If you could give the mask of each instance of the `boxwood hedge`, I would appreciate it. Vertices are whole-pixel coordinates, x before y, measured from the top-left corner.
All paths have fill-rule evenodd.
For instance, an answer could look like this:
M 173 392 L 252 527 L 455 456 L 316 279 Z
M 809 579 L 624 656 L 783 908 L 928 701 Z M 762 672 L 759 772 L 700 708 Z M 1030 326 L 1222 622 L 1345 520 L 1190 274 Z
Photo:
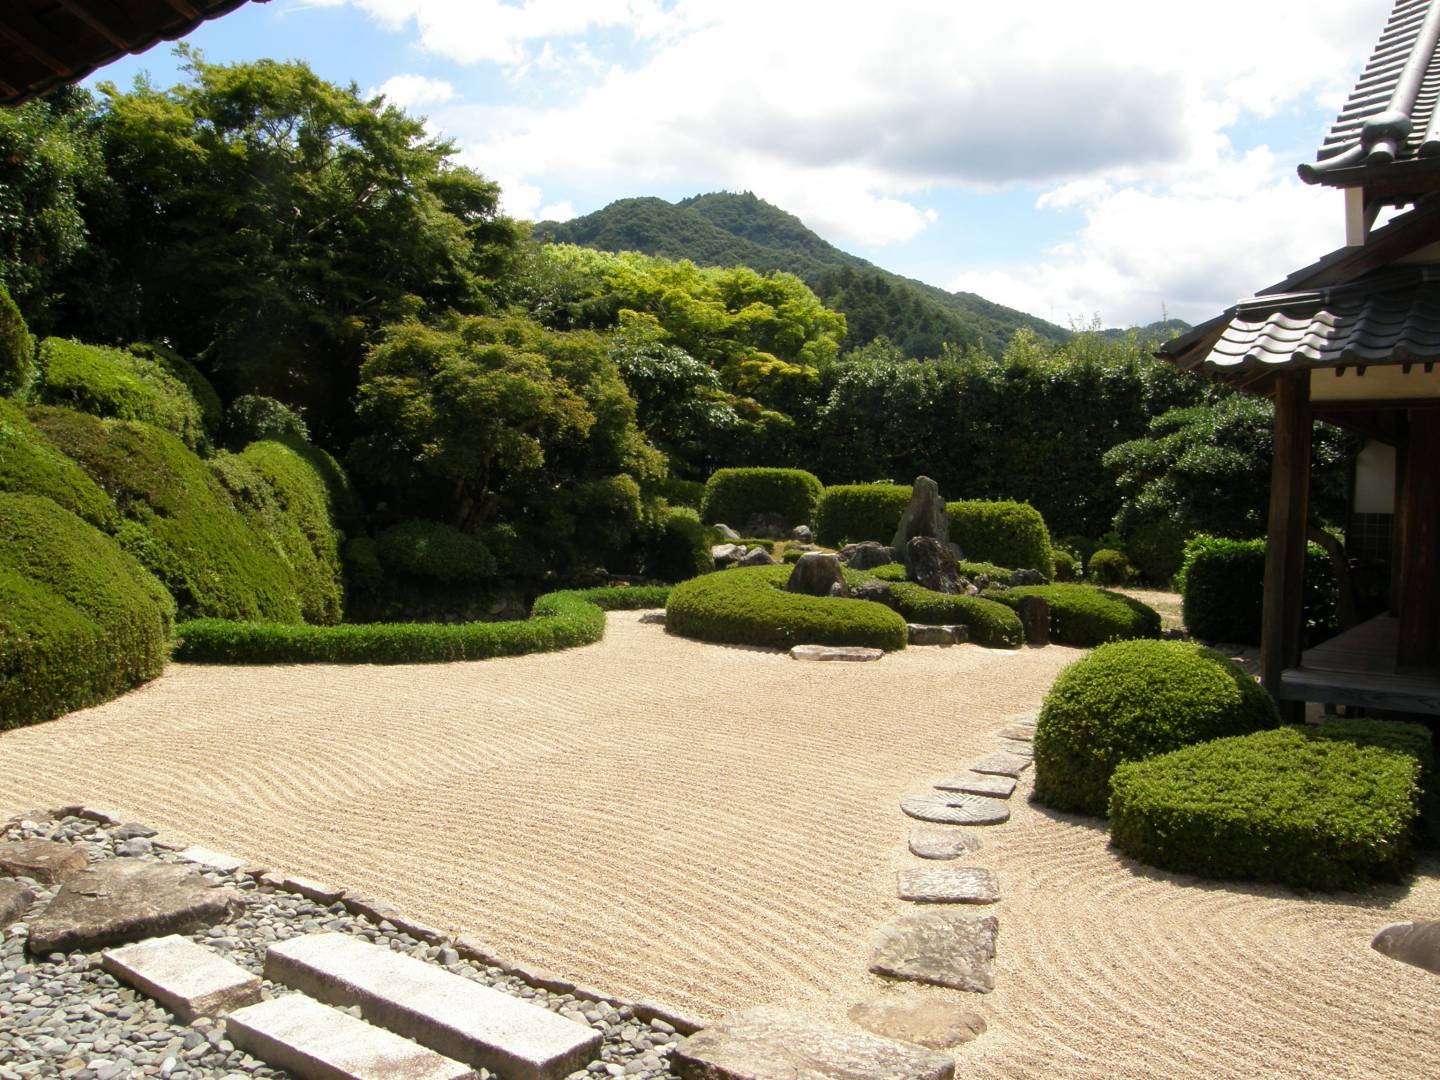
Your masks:
M 79 466 L 49 442 L 41 432 L 32 425 L 18 402 L 0 398 L 0 491 L 44 496 L 102 530 L 113 533 L 120 519 L 109 498 Z
M 1288 727 L 1194 745 L 1147 760 L 1122 764 L 1115 770 L 1109 804 L 1111 839 L 1117 848 L 1152 866 L 1214 878 L 1279 882 L 1308 889 L 1351 889 L 1372 880 L 1399 880 L 1411 864 L 1421 765 L 1416 755 L 1394 745 L 1367 745 L 1320 730 Z
M 1024 631 L 1018 616 L 1007 607 L 987 598 L 945 594 L 932 591 L 912 582 L 893 582 L 890 587 L 901 614 L 907 621 L 926 624 L 965 624 L 968 628 L 970 642 L 994 648 L 1019 648 L 1024 642 Z
M 889 484 L 855 484 L 824 487 L 818 509 L 816 535 L 818 543 L 831 547 L 839 547 L 846 543 L 873 541 L 889 544 L 893 539 L 901 517 L 908 505 L 912 490 L 909 486 Z
M 111 539 L 46 497 L 0 492 L 0 730 L 42 720 L 107 699 L 128 688 L 158 675 L 166 660 L 174 606 L 165 589 Z
M 816 597 L 785 592 L 784 585 L 793 569 L 787 565 L 733 569 L 697 577 L 672 588 L 667 605 L 667 629 L 677 634 L 712 642 L 788 648 L 797 644 L 856 645 L 892 650 L 905 648 L 907 634 L 904 618 L 886 606 L 862 600 Z
M 1116 640 L 1160 637 L 1161 623 L 1159 613 L 1144 603 L 1121 594 L 1081 584 L 1056 584 L 1045 586 L 1023 586 L 985 594 L 990 598 L 1015 609 L 1023 597 L 1037 596 L 1049 603 L 1051 615 L 1051 639 L 1060 644 L 1087 648 Z
M 1186 545 L 1178 582 L 1185 625 L 1192 635 L 1203 640 L 1258 645 L 1260 637 L 1266 542 L 1262 539 L 1244 541 L 1201 535 L 1193 537 Z M 1318 545 L 1310 544 L 1307 549 L 1304 583 L 1304 607 L 1307 641 L 1313 644 L 1333 634 L 1336 628 L 1336 585 L 1329 559 Z
M 716 471 L 707 481 L 701 508 L 701 519 L 708 524 L 723 522 L 742 532 L 751 516 L 758 513 L 777 513 L 790 525 L 807 524 L 815 520 L 823 488 L 818 478 L 805 470 L 776 468 L 725 468 Z
M 1198 742 L 1278 726 L 1278 715 L 1272 700 L 1252 677 L 1223 655 L 1190 643 L 1135 640 L 1106 644 L 1062 671 L 1046 697 L 1039 715 L 1034 741 L 1036 801 L 1055 809 L 1104 816 L 1109 800 L 1111 774 L 1121 762 L 1141 760 Z
M 1035 569 L 1052 579 L 1055 571 L 1048 528 L 1038 510 L 1027 503 L 1008 501 L 958 501 L 948 503 L 946 508 L 950 519 L 949 538 L 960 546 L 964 558 L 970 561 L 995 563 L 1020 569 Z

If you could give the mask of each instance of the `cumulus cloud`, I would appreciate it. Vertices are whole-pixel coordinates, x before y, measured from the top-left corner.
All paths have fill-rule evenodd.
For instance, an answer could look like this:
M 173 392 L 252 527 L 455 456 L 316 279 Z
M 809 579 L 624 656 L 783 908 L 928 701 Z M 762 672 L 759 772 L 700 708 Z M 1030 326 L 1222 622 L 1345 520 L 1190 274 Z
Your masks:
M 450 82 L 415 74 L 400 74 L 389 79 L 370 92 L 368 96 L 379 94 L 384 96 L 388 103 L 404 109 L 449 102 L 457 97 L 457 91 Z

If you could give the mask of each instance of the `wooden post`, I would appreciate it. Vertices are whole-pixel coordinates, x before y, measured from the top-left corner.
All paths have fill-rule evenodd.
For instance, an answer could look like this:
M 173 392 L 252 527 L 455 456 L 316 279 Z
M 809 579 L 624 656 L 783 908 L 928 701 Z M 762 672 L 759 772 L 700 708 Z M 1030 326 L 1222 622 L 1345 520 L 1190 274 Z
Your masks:
M 1404 588 L 1404 540 L 1406 528 L 1404 488 L 1408 462 L 1408 424 L 1405 412 L 1400 412 L 1399 430 L 1395 448 L 1396 456 L 1390 575 L 1389 614 L 1398 617 Z
M 1401 492 L 1403 511 L 1399 518 L 1404 535 L 1400 548 L 1403 562 L 1400 576 L 1398 665 L 1403 668 L 1431 668 L 1440 666 L 1440 409 L 1427 408 L 1410 410 L 1404 476 Z
M 1261 651 L 1262 683 L 1280 705 L 1284 719 L 1299 719 L 1303 714 L 1303 703 L 1280 703 L 1281 671 L 1299 665 L 1303 638 L 1303 597 L 1312 423 L 1309 399 L 1308 372 L 1282 374 L 1276 378 L 1272 474 L 1262 616 Z

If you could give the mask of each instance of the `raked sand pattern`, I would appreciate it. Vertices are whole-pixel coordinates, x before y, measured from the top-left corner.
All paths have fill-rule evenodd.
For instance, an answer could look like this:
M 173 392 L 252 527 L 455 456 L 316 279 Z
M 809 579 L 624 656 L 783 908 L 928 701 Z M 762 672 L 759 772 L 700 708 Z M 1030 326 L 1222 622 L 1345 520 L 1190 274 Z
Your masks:
M 1080 653 L 1059 647 L 1003 654 L 972 647 L 912 649 L 869 665 L 804 664 L 779 653 L 692 643 L 615 612 L 603 643 L 565 653 L 444 666 L 240 668 L 173 666 L 162 679 L 119 700 L 46 725 L 0 734 L 0 814 L 77 801 L 108 807 L 216 849 L 382 897 L 417 918 L 485 940 L 497 951 L 630 997 L 652 997 L 707 1016 L 762 1002 L 796 1006 L 835 1022 L 882 986 L 865 968 L 872 931 L 908 906 L 895 895 L 896 870 L 915 865 L 898 802 L 991 752 L 1008 716 L 1035 709 L 1056 673 Z M 1440 1057 L 1440 980 L 1390 960 L 1367 948 L 1380 925 L 1440 915 L 1440 861 L 1429 859 L 1412 885 L 1339 898 L 1301 897 L 1283 889 L 1202 884 L 1138 867 L 1108 850 L 1102 827 L 1032 807 L 1028 771 L 1010 801 L 1011 821 L 983 831 L 981 860 L 1000 883 L 996 990 L 985 996 L 897 985 L 894 995 L 958 997 L 988 1020 L 987 1034 L 957 1049 L 961 1075 L 988 1077 L 1433 1077 Z

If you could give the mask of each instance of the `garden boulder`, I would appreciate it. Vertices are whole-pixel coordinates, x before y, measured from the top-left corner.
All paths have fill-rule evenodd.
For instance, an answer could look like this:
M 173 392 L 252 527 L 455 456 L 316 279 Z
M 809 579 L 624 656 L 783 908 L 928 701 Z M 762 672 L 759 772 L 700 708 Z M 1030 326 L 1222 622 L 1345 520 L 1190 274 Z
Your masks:
M 916 478 L 909 503 L 901 518 L 891 545 L 900 559 L 908 564 L 909 544 L 912 539 L 922 537 L 932 538 L 948 548 L 949 542 L 949 520 L 944 499 L 940 495 L 937 483 L 929 477 L 921 476 Z
M 906 545 L 907 578 L 930 591 L 953 595 L 967 593 L 966 584 L 961 578 L 956 558 L 943 540 L 928 536 L 914 536 Z
M 785 587 L 788 592 L 816 596 L 850 596 L 849 590 L 845 583 L 838 556 L 820 552 L 810 552 L 801 556 L 796 562 Z
M 891 548 L 874 541 L 866 541 L 861 543 L 847 545 L 840 551 L 839 560 L 854 570 L 869 570 L 895 561 L 895 555 Z

